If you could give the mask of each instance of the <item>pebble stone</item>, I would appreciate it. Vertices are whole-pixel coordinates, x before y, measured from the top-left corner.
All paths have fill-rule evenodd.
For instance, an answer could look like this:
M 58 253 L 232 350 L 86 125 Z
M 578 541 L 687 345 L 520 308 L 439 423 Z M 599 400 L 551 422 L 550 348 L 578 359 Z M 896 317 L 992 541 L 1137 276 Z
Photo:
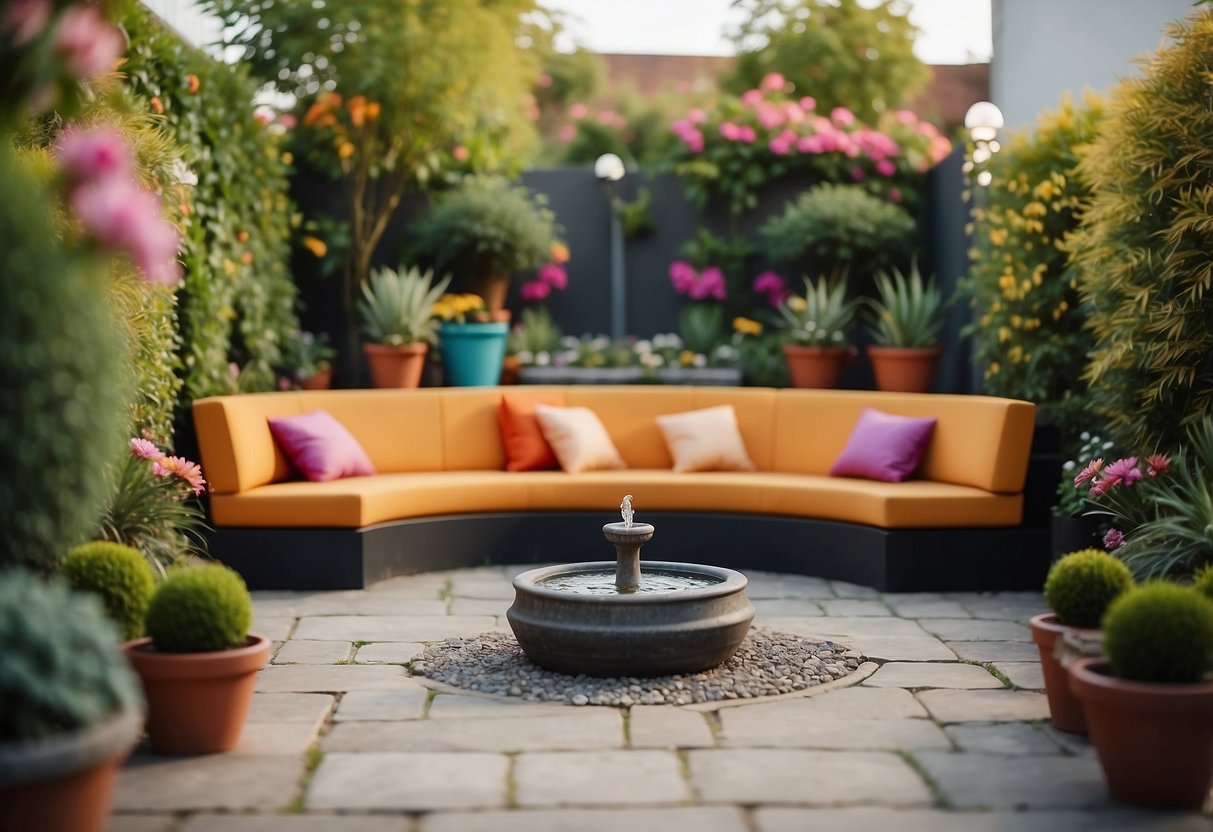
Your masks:
M 719 667 L 697 673 L 645 678 L 572 676 L 547 670 L 529 661 L 512 635 L 495 631 L 464 638 L 450 638 L 430 646 L 412 666 L 415 673 L 458 688 L 533 701 L 563 702 L 577 706 L 678 705 L 763 697 L 795 692 L 852 674 L 865 659 L 859 652 L 830 641 L 818 642 L 793 634 L 753 628 L 735 655 Z

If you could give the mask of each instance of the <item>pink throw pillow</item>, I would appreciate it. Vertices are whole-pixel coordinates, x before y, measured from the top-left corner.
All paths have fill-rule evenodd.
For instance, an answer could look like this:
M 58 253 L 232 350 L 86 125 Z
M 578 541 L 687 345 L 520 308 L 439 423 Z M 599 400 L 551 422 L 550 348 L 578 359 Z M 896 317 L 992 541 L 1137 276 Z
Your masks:
M 923 456 L 937 422 L 934 417 L 908 417 L 884 413 L 871 408 L 864 408 L 841 455 L 829 470 L 829 476 L 857 477 L 889 482 L 899 482 L 908 478 L 917 468 Z
M 318 410 L 295 416 L 268 419 L 270 431 L 296 469 L 309 481 L 320 482 L 355 476 L 374 475 L 376 471 L 364 449 L 342 424 L 325 411 Z

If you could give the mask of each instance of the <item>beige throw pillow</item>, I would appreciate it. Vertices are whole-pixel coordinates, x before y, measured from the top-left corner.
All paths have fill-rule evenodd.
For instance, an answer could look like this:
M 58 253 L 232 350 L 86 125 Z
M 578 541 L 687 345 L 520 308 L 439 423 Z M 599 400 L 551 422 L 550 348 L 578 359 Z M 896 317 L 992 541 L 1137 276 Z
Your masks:
M 623 469 L 627 466 L 615 447 L 599 417 L 590 409 L 583 407 L 558 407 L 536 403 L 535 414 L 543 434 L 565 472 L 572 473 L 595 470 Z
M 700 410 L 656 417 L 674 464 L 674 472 L 713 471 L 751 471 L 756 467 L 749 457 L 739 431 L 734 408 L 730 405 L 721 405 Z

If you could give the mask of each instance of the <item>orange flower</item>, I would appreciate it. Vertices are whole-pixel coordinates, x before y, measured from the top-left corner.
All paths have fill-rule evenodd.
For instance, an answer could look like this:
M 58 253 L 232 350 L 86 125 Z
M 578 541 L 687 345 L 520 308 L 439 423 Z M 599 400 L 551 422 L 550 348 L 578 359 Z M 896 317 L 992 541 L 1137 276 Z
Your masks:
M 249 251 L 245 251 L 241 256 L 241 262 L 246 265 L 251 265 L 254 259 L 253 253 Z
M 309 108 L 303 119 L 305 125 L 312 125 L 316 123 L 322 115 L 326 114 L 328 110 L 328 106 L 321 100 L 316 100 Z
M 249 232 L 245 230 L 241 230 L 237 235 L 237 240 L 242 243 L 247 242 L 249 238 Z
M 458 161 L 463 162 L 468 160 L 470 156 L 470 152 L 466 146 L 458 145 L 452 151 L 452 157 Z
M 567 263 L 570 258 L 570 253 L 568 247 L 563 243 L 557 242 L 553 242 L 551 246 L 550 255 L 552 262 L 559 264 Z
M 322 258 L 327 254 L 327 245 L 321 240 L 312 236 L 305 236 L 302 242 L 303 246 L 309 250 L 315 257 Z
M 153 96 L 150 100 L 150 105 L 157 114 L 163 114 L 165 108 L 159 97 Z
M 359 95 L 351 98 L 347 104 L 347 108 L 350 114 L 351 123 L 356 127 L 361 127 L 365 124 L 366 116 L 366 100 L 364 96 Z
M 380 114 L 381 107 L 378 102 L 371 102 L 367 104 L 366 111 L 366 115 L 369 120 L 374 120 L 378 118 Z
M 200 88 L 200 78 L 195 74 L 191 73 L 186 76 L 187 89 L 190 94 L 197 93 Z
M 348 141 L 344 141 L 338 146 L 337 150 L 339 158 L 344 159 L 351 157 L 354 154 L 355 150 L 354 144 Z

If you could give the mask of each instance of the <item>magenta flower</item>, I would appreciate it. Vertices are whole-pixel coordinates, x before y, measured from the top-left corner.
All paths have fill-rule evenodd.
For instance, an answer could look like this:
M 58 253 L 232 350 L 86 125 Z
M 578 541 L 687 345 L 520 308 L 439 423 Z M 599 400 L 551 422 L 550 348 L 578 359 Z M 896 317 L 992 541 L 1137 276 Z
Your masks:
M 738 140 L 744 143 L 753 144 L 757 138 L 754 128 L 748 125 L 743 125 L 738 128 Z
M 64 131 L 55 145 L 55 154 L 73 183 L 95 181 L 106 177 L 126 175 L 131 165 L 131 152 L 123 136 L 115 129 L 106 124 L 87 130 L 71 128 Z
M 553 263 L 547 263 L 539 269 L 537 274 L 539 281 L 553 289 L 564 291 L 568 285 L 568 278 L 567 271 L 562 267 Z
M 140 458 L 157 462 L 165 456 L 150 440 L 139 438 L 131 438 L 129 444 L 133 455 Z
M 176 476 L 186 482 L 196 496 L 206 489 L 206 482 L 203 478 L 200 466 L 182 457 L 172 456 L 166 456 L 153 463 L 153 471 L 159 477 Z
M 831 112 L 831 120 L 840 127 L 853 125 L 856 121 L 854 114 L 848 108 L 842 107 L 836 107 Z
M 729 122 L 723 122 L 719 127 L 720 135 L 727 140 L 732 141 L 738 141 L 741 133 L 741 127 L 735 123 Z
M 1131 486 L 1142 478 L 1142 472 L 1137 468 L 1138 458 L 1134 456 L 1117 460 L 1109 465 L 1104 471 L 1103 477 L 1108 483 L 1104 490 L 1120 485 L 1127 487 Z
M 96 4 L 78 4 L 68 8 L 62 15 L 54 36 L 55 51 L 63 57 L 69 73 L 78 78 L 87 78 L 110 71 L 125 48 L 125 42 L 120 30 L 104 20 Z
M 1077 487 L 1086 482 L 1093 480 L 1099 472 L 1103 466 L 1103 458 L 1098 458 L 1090 461 L 1087 465 L 1073 480 L 1074 486 Z
M 0 32 L 12 33 L 13 45 L 19 47 L 33 40 L 44 28 L 50 16 L 52 5 L 50 0 L 12 0 L 0 21 Z
M 548 283 L 539 280 L 524 282 L 520 288 L 520 295 L 522 300 L 526 302 L 540 301 L 545 299 L 550 295 L 551 287 Z
M 1168 456 L 1161 454 L 1155 454 L 1147 457 L 1146 462 L 1148 476 L 1153 477 L 1169 472 L 1171 462 Z
M 713 298 L 719 300 L 725 300 L 727 295 L 726 285 L 723 273 L 718 267 L 707 267 L 700 275 L 697 285 L 691 290 L 690 295 L 693 299 L 702 299 Z
M 695 285 L 698 279 L 698 274 L 692 265 L 685 261 L 676 261 L 670 264 L 668 273 L 671 283 L 678 294 L 688 294 Z
M 1110 551 L 1125 545 L 1124 540 L 1125 536 L 1123 532 L 1114 528 L 1110 528 L 1106 533 L 1103 539 L 1104 548 Z
M 768 144 L 768 148 L 773 155 L 788 155 L 791 151 L 792 142 L 781 134 L 770 140 Z
M 880 159 L 875 164 L 876 171 L 884 176 L 892 176 L 895 172 L 896 168 L 893 162 L 887 159 Z
M 175 258 L 180 244 L 180 237 L 176 229 L 160 216 L 160 198 L 153 193 L 138 186 L 131 180 L 115 176 L 79 185 L 69 197 L 74 212 L 87 232 L 105 248 L 126 250 L 134 264 L 149 282 L 174 285 L 180 281 L 180 270 Z

